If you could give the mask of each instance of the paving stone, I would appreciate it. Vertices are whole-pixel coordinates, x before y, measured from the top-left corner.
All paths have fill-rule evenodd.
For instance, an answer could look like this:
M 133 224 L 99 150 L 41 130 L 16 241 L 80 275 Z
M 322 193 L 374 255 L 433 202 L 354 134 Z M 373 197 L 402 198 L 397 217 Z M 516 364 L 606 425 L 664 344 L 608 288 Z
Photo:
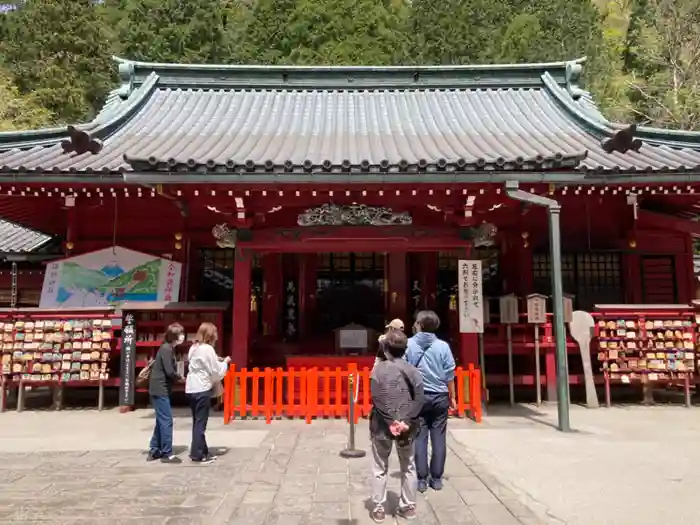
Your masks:
M 316 489 L 314 496 L 314 501 L 319 503 L 328 502 L 343 502 L 348 500 L 348 489 L 347 485 L 323 485 L 319 484 Z
M 327 503 L 313 503 L 309 515 L 311 520 L 320 518 L 341 520 L 340 519 L 349 519 L 349 504 L 346 500 L 345 502 Z
M 250 504 L 246 505 L 240 505 L 237 510 L 228 523 L 232 525 L 259 525 L 265 522 L 270 512 L 270 505 L 264 504 Z
M 250 488 L 246 493 L 242 501 L 242 505 L 251 504 L 271 504 L 275 498 L 276 494 L 276 491 L 270 490 L 262 490 Z
M 469 508 L 478 521 L 479 525 L 520 525 L 520 521 L 514 516 L 501 504 L 497 503 L 492 505 L 472 505 Z
M 146 463 L 143 451 L 93 451 L 86 453 L 0 454 L 0 523 L 28 525 L 38 521 L 44 525 L 278 525 L 363 525 L 371 523 L 368 504 L 371 478 L 371 457 L 348 461 L 337 454 L 347 443 L 346 423 L 334 421 L 316 421 L 311 425 L 280 420 L 278 430 L 270 430 L 258 449 L 232 449 L 212 465 L 203 466 L 186 463 L 177 466 Z M 426 525 L 540 525 L 528 507 L 480 466 L 469 467 L 462 458 L 464 450 L 452 446 L 448 457 L 445 488 L 440 492 L 430 491 L 418 497 L 416 523 Z M 399 499 L 400 477 L 396 461 L 392 456 L 393 463 L 388 482 L 387 525 L 403 523 L 393 516 Z M 369 450 L 369 443 L 364 431 L 358 434 L 358 447 Z M 235 425 L 261 425 L 252 421 Z M 6 428 L 0 426 L 0 441 Z
M 499 504 L 499 500 L 490 490 L 483 488 L 484 489 L 470 490 L 459 490 L 457 491 L 462 500 L 469 506 L 478 505 L 494 505 Z

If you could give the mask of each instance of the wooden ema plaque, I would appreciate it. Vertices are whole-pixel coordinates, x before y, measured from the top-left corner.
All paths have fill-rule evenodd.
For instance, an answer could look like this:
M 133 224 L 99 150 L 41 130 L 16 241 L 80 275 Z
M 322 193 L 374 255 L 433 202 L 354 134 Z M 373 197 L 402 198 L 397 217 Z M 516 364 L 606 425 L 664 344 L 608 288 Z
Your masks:
M 527 319 L 529 324 L 544 324 L 546 321 L 546 305 L 547 297 L 540 294 L 532 294 L 527 296 Z
M 574 296 L 566 294 L 565 293 L 563 299 L 563 303 L 564 309 L 563 307 L 564 323 L 571 323 L 573 319 L 573 300 Z
M 503 324 L 517 324 L 519 319 L 518 300 L 516 296 L 512 294 L 500 297 L 499 303 L 500 309 L 500 322 Z

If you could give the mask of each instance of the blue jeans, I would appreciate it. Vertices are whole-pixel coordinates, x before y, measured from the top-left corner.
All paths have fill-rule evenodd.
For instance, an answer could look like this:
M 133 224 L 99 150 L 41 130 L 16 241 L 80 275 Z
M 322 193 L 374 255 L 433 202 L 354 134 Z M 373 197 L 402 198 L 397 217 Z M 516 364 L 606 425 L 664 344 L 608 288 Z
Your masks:
M 155 411 L 156 420 L 153 435 L 150 442 L 150 453 L 155 456 L 169 457 L 173 455 L 173 418 L 169 396 L 151 396 L 151 403 Z
M 445 467 L 447 448 L 446 440 L 447 422 L 449 410 L 449 397 L 447 393 L 434 393 L 426 392 L 424 404 L 419 417 L 420 429 L 415 441 L 415 461 L 418 480 L 427 480 L 429 476 L 434 480 L 441 480 L 443 476 Z M 430 462 L 428 464 L 428 442 L 430 438 L 432 450 Z

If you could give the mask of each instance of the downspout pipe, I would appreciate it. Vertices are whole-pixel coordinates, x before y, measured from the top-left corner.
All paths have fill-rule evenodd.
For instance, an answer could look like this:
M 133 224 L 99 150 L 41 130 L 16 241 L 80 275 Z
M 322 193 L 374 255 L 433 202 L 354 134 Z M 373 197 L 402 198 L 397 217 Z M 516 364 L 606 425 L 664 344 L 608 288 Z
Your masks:
M 568 360 L 566 344 L 561 258 L 561 243 L 560 220 L 561 206 L 558 201 L 521 190 L 517 181 L 507 181 L 505 185 L 506 196 L 514 200 L 546 208 L 548 213 L 549 228 L 553 311 L 556 354 L 556 373 L 558 404 L 558 427 L 561 432 L 571 432 L 569 410 L 570 406 L 568 378 Z

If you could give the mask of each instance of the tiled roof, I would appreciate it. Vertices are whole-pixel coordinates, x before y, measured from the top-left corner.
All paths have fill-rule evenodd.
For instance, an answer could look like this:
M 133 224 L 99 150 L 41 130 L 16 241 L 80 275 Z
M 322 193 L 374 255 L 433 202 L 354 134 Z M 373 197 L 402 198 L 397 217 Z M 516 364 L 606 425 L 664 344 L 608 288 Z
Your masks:
M 11 222 L 0 220 L 0 253 L 23 253 L 35 251 L 49 242 L 51 237 L 36 231 L 22 227 Z
M 634 135 L 647 141 L 632 143 L 630 134 L 627 146 L 608 154 L 603 143 L 618 139 L 622 129 L 604 119 L 588 94 L 575 87 L 578 63 L 548 64 L 483 68 L 265 68 L 226 66 L 185 66 L 121 62 L 120 69 L 130 69 L 124 85 L 111 98 L 96 120 L 81 129 L 104 144 L 98 154 L 66 152 L 53 136 L 33 148 L 24 135 L 21 148 L 9 136 L 0 134 L 0 171 L 30 173 L 52 172 L 105 173 L 160 171 L 199 172 L 332 172 L 379 171 L 398 172 L 431 171 L 522 171 L 555 169 L 599 172 L 672 171 L 700 170 L 700 135 L 637 129 Z

